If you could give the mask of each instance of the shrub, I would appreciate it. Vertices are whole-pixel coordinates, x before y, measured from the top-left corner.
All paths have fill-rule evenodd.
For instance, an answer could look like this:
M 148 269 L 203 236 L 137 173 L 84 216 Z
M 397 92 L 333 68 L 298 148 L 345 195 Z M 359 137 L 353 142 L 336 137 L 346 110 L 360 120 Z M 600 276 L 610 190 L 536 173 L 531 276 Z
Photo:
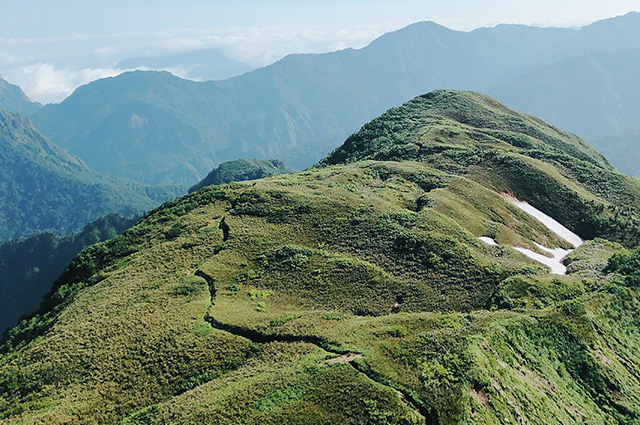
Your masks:
M 616 272 L 625 276 L 625 283 L 631 287 L 640 287 L 640 249 L 637 249 L 631 252 L 627 251 L 625 252 L 615 253 L 611 256 L 605 269 L 605 272 Z

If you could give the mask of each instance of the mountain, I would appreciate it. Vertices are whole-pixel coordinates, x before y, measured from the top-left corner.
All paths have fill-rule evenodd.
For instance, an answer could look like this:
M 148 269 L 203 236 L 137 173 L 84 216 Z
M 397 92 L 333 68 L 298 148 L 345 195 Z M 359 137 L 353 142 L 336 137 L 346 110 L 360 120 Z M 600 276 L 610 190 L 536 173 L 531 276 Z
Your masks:
M 638 175 L 626 156 L 621 154 L 629 146 L 624 135 L 638 129 L 636 117 L 640 111 L 640 104 L 637 100 L 640 93 L 637 76 L 640 63 L 640 13 L 633 12 L 626 15 L 597 22 L 582 29 L 558 44 L 543 57 L 538 58 L 529 65 L 507 74 L 497 82 L 485 88 L 485 92 L 515 109 L 535 115 L 553 124 L 578 134 L 594 145 L 606 140 L 607 148 L 600 149 L 620 171 Z
M 0 110 L 0 216 L 0 242 L 49 230 L 64 235 L 77 231 L 89 222 L 109 212 L 116 212 L 129 216 L 149 210 L 162 201 L 173 197 L 177 188 L 148 188 L 135 184 L 126 184 L 113 178 L 99 174 L 90 169 L 79 159 L 52 143 L 36 130 L 27 118 Z
M 211 170 L 214 164 L 243 157 L 278 158 L 297 169 L 308 167 L 338 145 L 345 137 L 364 123 L 387 109 L 419 94 L 441 87 L 476 89 L 488 85 L 505 73 L 546 53 L 561 40 L 573 34 L 574 30 L 529 28 L 524 26 L 503 26 L 476 30 L 468 33 L 451 30 L 431 22 L 421 22 L 381 37 L 361 50 L 349 49 L 332 53 L 290 55 L 270 66 L 224 81 L 196 83 L 158 72 L 134 72 L 94 82 L 79 88 L 59 105 L 47 105 L 33 117 L 35 125 L 56 143 L 82 158 L 94 169 L 152 184 L 175 182 L 194 183 Z
M 156 56 L 127 58 L 119 62 L 116 67 L 118 69 L 129 69 L 144 68 L 152 70 L 169 70 L 174 69 L 181 70 L 190 79 L 199 81 L 208 80 L 221 80 L 237 76 L 250 71 L 254 69 L 245 64 L 228 58 L 222 54 L 219 50 L 213 49 L 203 49 L 184 53 Z
M 240 158 L 240 159 L 223 163 L 213 170 L 201 181 L 189 189 L 189 194 L 206 186 L 230 183 L 236 181 L 241 181 L 254 180 L 270 176 L 296 172 L 278 159 L 262 160 L 247 158 Z
M 638 219 L 638 179 L 618 174 L 604 157 L 576 135 L 555 128 L 534 117 L 517 113 L 488 97 L 464 92 L 436 91 L 410 101 L 400 109 L 392 109 L 348 138 L 343 145 L 322 161 L 320 165 L 333 165 L 371 159 L 376 160 L 385 159 L 423 161 L 454 172 L 460 168 L 458 163 L 462 162 L 473 170 L 463 169 L 467 177 L 489 186 L 497 192 L 508 192 L 548 213 L 585 238 L 603 237 L 633 246 L 640 243 L 640 233 L 618 233 L 618 220 L 629 220 L 625 228 L 630 229 Z M 573 182 L 579 182 L 582 187 L 575 187 Z
M 120 236 L 87 249 L 73 259 L 35 313 L 4 336 L 0 358 L 0 418 L 4 423 L 287 424 L 630 423 L 640 416 L 638 269 L 640 251 L 628 251 L 639 244 L 640 180 L 617 173 L 607 161 L 581 139 L 533 117 L 514 112 L 490 98 L 476 93 L 442 90 L 418 97 L 365 125 L 313 169 L 259 180 L 207 187 L 157 208 Z M 522 247 L 539 253 L 558 248 L 572 250 L 565 260 L 567 274 L 554 274 L 522 253 Z M 548 229 L 549 221 L 522 209 L 513 197 L 541 210 L 587 240 L 579 247 Z
M 637 78 L 640 67 L 640 47 L 616 52 L 589 53 L 564 59 L 555 63 L 535 69 L 510 81 L 501 84 L 488 90 L 490 94 L 511 107 L 533 114 L 591 140 L 595 138 L 623 132 L 639 127 L 636 118 L 640 112 L 640 85 Z
M 204 95 L 199 89 L 201 84 L 177 78 L 166 72 L 142 72 L 126 73 L 116 78 L 100 80 L 79 88 L 59 106 L 46 105 L 46 111 L 33 118 L 37 127 L 44 130 L 50 138 L 81 157 L 92 169 L 153 184 L 192 183 L 198 180 L 205 170 L 210 171 L 215 161 L 207 155 L 208 142 L 202 134 L 207 132 L 216 137 L 205 117 L 210 109 L 200 100 Z M 193 121 L 199 122 L 206 126 L 206 131 L 199 132 Z M 211 111 L 224 118 L 224 110 Z
M 640 177 L 640 166 L 635 158 L 640 157 L 640 129 L 635 129 L 620 134 L 616 134 L 609 136 L 605 136 L 600 138 L 590 139 L 590 143 L 607 157 L 617 168 L 620 172 L 638 177 Z
M 41 104 L 29 100 L 20 87 L 11 84 L 0 77 L 0 108 L 8 111 L 25 115 L 31 115 L 41 108 Z
M 40 299 L 51 290 L 53 283 L 73 258 L 82 250 L 88 246 L 114 237 L 133 225 L 137 220 L 129 219 L 113 213 L 88 224 L 81 232 L 61 238 L 53 233 L 41 233 L 28 238 L 13 240 L 0 245 L 0 322 L 0 332 L 16 325 L 19 318 L 36 310 Z
M 432 22 L 421 22 L 382 36 L 361 50 L 349 49 L 332 53 L 290 55 L 272 65 L 225 81 L 197 83 L 180 79 L 165 73 L 137 72 L 94 82 L 78 89 L 60 105 L 47 105 L 33 117 L 36 126 L 54 141 L 85 160 L 92 168 L 149 184 L 172 183 L 193 184 L 212 169 L 214 164 L 243 157 L 279 158 L 297 169 L 303 169 L 321 158 L 359 126 L 391 107 L 422 93 L 441 88 L 485 90 L 510 106 L 539 115 L 553 123 L 588 137 L 623 131 L 639 108 L 636 93 L 639 89 L 634 74 L 640 42 L 640 13 L 631 14 L 592 24 L 580 30 L 503 25 L 466 32 L 454 31 Z
M 567 40 L 565 48 L 573 52 L 574 54 L 578 52 L 583 53 L 590 51 L 620 51 L 640 47 L 640 27 L 637 25 L 640 20 L 640 13 L 636 11 L 624 15 L 598 21 L 581 29 L 573 38 Z

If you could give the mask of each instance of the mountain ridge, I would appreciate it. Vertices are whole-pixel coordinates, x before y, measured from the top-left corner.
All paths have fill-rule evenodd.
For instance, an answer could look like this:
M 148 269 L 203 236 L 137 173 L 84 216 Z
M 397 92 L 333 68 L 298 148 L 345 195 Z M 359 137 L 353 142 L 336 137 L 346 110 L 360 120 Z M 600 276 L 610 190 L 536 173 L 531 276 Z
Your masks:
M 640 296 L 634 267 L 640 254 L 601 237 L 609 237 L 633 248 L 638 245 L 640 182 L 616 172 L 598 153 L 575 137 L 532 117 L 516 113 L 477 93 L 444 90 L 428 94 L 392 109 L 353 135 L 321 165 L 301 172 L 252 181 L 206 187 L 156 208 L 119 237 L 90 247 L 75 257 L 42 301 L 39 311 L 5 334 L 0 350 L 0 421 L 7 423 L 209 423 L 322 424 L 327 423 L 454 424 L 515 422 L 576 424 L 586 422 L 623 424 L 640 415 L 640 382 L 635 371 L 640 363 L 637 347 Z M 556 275 L 510 247 L 566 247 L 568 243 L 503 196 L 505 192 L 529 202 L 588 239 L 565 260 L 568 275 Z M 491 237 L 497 245 L 488 245 L 478 237 Z
M 640 218 L 636 200 L 640 195 L 640 187 L 637 179 L 619 174 L 601 154 L 574 134 L 565 132 L 534 117 L 513 111 L 491 98 L 476 93 L 447 90 L 438 90 L 410 101 L 399 108 L 394 108 L 366 125 L 347 139 L 344 144 L 326 157 L 318 166 L 344 164 L 365 160 L 419 160 L 459 173 L 459 161 L 468 162 L 464 170 L 472 164 L 475 171 L 468 177 L 477 182 L 490 185 L 496 191 L 510 193 L 549 214 L 583 237 L 590 238 L 601 236 L 632 246 L 640 241 L 637 234 L 618 232 L 610 214 L 617 217 L 624 211 L 629 220 L 626 228 L 631 231 Z M 599 201 L 584 193 L 584 189 L 598 196 Z M 442 119 L 442 117 L 463 117 L 461 121 Z M 421 132 L 426 126 L 430 129 L 426 134 Z M 572 185 L 571 181 L 579 181 L 578 187 Z M 618 206 L 610 210 L 611 204 Z M 546 164 L 553 164 L 552 170 Z M 511 183 L 505 186 L 505 179 Z
M 29 116 L 38 111 L 42 106 L 40 103 L 32 102 L 26 95 L 21 88 L 8 82 L 0 77 L 0 108 L 16 113 Z
M 488 93 L 517 109 L 528 112 L 555 123 L 562 122 L 564 128 L 574 132 L 580 131 L 585 138 L 592 139 L 630 130 L 636 127 L 634 116 L 637 108 L 635 101 L 640 90 L 639 86 L 633 84 L 637 64 L 640 59 L 640 47 L 616 52 L 590 53 L 574 56 L 536 69 L 488 90 Z
M 450 30 L 433 23 L 419 23 L 383 36 L 360 50 L 351 49 L 324 54 L 290 55 L 269 66 L 223 81 L 196 83 L 155 73 L 134 73 L 92 83 L 79 89 L 59 105 L 49 105 L 34 116 L 35 124 L 57 143 L 83 157 L 95 169 L 153 183 L 179 182 L 192 184 L 221 162 L 249 156 L 259 158 L 278 157 L 295 168 L 303 169 L 321 158 L 365 122 L 412 97 L 439 88 L 484 89 L 505 80 L 505 84 L 531 69 L 532 58 L 557 57 L 546 62 L 554 63 L 570 54 L 569 38 L 587 46 L 603 29 L 595 27 L 588 32 L 508 26 L 480 29 L 468 33 Z M 152 158 L 162 154 L 154 141 L 164 134 L 172 134 L 185 145 L 185 152 L 176 157 L 162 159 L 163 169 L 150 170 L 148 161 L 126 152 L 127 146 L 140 145 Z M 130 120 L 113 113 L 132 99 L 149 105 L 129 112 L 160 125 L 156 127 L 130 129 Z M 104 154 L 88 159 L 86 134 L 108 146 L 115 139 L 116 129 L 128 128 L 127 142 L 103 150 Z M 76 113 L 83 117 L 72 123 L 67 120 Z M 631 38 L 624 43 L 640 46 L 640 41 Z M 620 20 L 636 21 L 635 14 Z M 177 171 L 170 168 L 171 161 L 177 162 Z M 128 170 L 144 170 L 141 176 Z M 196 175 L 185 173 L 185 169 L 195 170 Z
M 39 133 L 27 118 L 0 110 L 0 159 L 3 165 L 0 175 L 0 186 L 2 193 L 0 200 L 0 242 L 49 230 L 54 230 L 63 236 L 69 233 L 80 230 L 83 226 L 110 211 L 128 216 L 146 211 L 177 192 L 172 188 L 149 188 L 131 183 L 127 183 L 99 174 L 88 168 L 82 160 L 54 144 Z
M 408 124 L 418 128 L 424 126 L 430 116 L 435 116 L 434 121 L 438 122 L 438 116 L 449 118 L 462 125 L 478 129 L 495 130 L 509 132 L 518 132 L 530 137 L 539 139 L 552 148 L 581 160 L 585 160 L 605 169 L 612 170 L 612 166 L 605 157 L 577 136 L 554 127 L 531 115 L 527 116 L 507 107 L 488 96 L 469 91 L 448 90 L 440 89 L 415 98 L 396 109 L 392 109 L 365 126 L 373 126 L 378 120 L 382 121 L 387 116 L 392 116 L 397 110 L 403 120 L 409 114 L 401 111 L 416 108 L 419 118 Z M 348 161 L 368 159 L 375 159 L 376 155 L 386 154 L 375 145 L 371 147 L 361 144 L 357 146 L 350 144 L 359 138 L 356 132 L 340 147 L 321 162 L 321 164 L 336 164 L 334 157 L 353 146 L 356 156 Z M 496 141 L 510 144 L 513 148 L 525 150 L 544 146 L 523 140 L 510 140 L 507 136 L 497 133 Z M 456 138 L 450 137 L 447 142 L 450 146 Z M 372 156 L 365 155 L 367 150 L 371 150 Z M 570 144 L 561 139 L 571 140 Z M 360 132 L 367 132 L 366 127 Z M 411 128 L 403 128 L 410 132 Z M 431 141 L 438 142 L 437 138 Z

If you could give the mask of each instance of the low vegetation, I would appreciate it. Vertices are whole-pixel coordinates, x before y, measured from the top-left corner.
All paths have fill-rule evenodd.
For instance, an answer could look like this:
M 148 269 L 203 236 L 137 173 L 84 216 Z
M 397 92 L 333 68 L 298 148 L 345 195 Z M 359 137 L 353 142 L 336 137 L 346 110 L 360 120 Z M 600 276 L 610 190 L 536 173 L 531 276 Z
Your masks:
M 607 193 L 605 186 L 621 178 L 596 154 L 572 138 L 547 139 L 537 120 L 515 116 L 531 124 L 533 130 L 512 135 L 539 145 L 535 153 L 495 144 L 493 157 L 473 151 L 475 141 L 434 154 L 367 158 L 368 140 L 331 166 L 327 164 L 341 155 L 338 150 L 319 168 L 255 181 L 207 187 L 157 208 L 120 236 L 82 251 L 69 265 L 34 315 L 4 336 L 0 361 L 0 423 L 157 424 L 243 423 L 372 424 L 635 423 L 640 417 L 640 325 L 637 266 L 640 255 L 633 247 L 635 181 Z M 605 220 L 607 208 L 627 208 L 628 215 L 594 230 L 599 237 L 588 241 L 566 259 L 568 275 L 553 275 L 509 246 L 536 248 L 533 240 L 553 249 L 567 243 L 500 195 L 506 191 L 542 205 L 553 195 L 563 194 L 552 212 L 579 201 L 593 208 L 580 216 L 573 210 L 558 216 L 565 224 L 580 229 L 578 216 Z M 501 106 L 482 112 L 476 94 L 452 93 L 475 111 L 465 125 L 490 127 L 486 117 Z M 421 146 L 403 148 L 401 131 L 396 144 L 381 142 L 376 147 L 421 152 Z M 534 190 L 525 188 L 513 170 L 530 171 Z M 520 165 L 499 173 L 498 159 Z M 492 247 L 477 239 L 484 235 L 499 243 Z M 583 170 L 600 170 L 581 179 L 575 177 Z M 424 124 L 417 133 L 429 133 L 432 124 Z M 439 141 L 423 145 L 436 153 Z
M 113 213 L 88 224 L 81 232 L 64 237 L 60 237 L 53 233 L 43 233 L 27 238 L 12 240 L 0 246 L 0 290 L 4 296 L 0 299 L 0 333 L 10 327 L 15 326 L 19 318 L 36 310 L 43 295 L 50 291 L 54 282 L 73 258 L 85 248 L 91 245 L 114 237 L 133 225 L 138 219 L 128 219 L 117 214 Z

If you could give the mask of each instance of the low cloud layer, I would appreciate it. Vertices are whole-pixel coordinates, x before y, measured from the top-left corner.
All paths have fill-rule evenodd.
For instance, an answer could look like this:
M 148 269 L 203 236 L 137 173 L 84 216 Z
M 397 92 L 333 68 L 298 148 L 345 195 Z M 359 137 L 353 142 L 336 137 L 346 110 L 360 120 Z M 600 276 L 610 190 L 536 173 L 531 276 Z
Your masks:
M 189 1 L 158 6 L 149 0 L 132 3 L 119 0 L 108 5 L 94 2 L 61 4 L 38 0 L 33 2 L 8 2 L 0 18 L 0 74 L 9 81 L 20 86 L 33 99 L 44 103 L 61 101 L 77 87 L 95 79 L 119 74 L 124 71 L 116 66 L 123 59 L 176 54 L 201 49 L 217 49 L 229 58 L 242 62 L 252 68 L 268 65 L 290 53 L 320 53 L 348 48 L 361 48 L 382 34 L 421 20 L 433 20 L 450 28 L 467 31 L 482 26 L 491 26 L 501 23 L 535 24 L 539 26 L 578 26 L 611 16 L 622 14 L 637 7 L 637 0 L 615 0 L 607 2 L 572 0 L 561 2 L 546 0 L 539 2 L 494 0 L 486 3 L 473 0 L 453 0 L 449 2 L 429 2 L 413 0 L 367 2 L 360 0 L 349 2 L 328 1 L 290 2 L 228 2 L 224 4 Z M 166 69 L 184 77 L 198 79 L 188 71 L 193 64 L 184 64 L 183 69 Z M 121 14 L 126 3 L 129 13 Z
M 57 102 L 63 99 L 67 96 L 77 87 L 90 81 L 101 78 L 117 75 L 120 71 L 113 69 L 104 69 L 100 68 L 94 69 L 84 69 L 56 68 L 55 65 L 48 63 L 36 63 L 36 64 L 14 69 L 3 74 L 4 78 L 19 85 L 27 94 L 31 99 L 44 103 Z
M 291 53 L 321 53 L 348 48 L 361 48 L 383 33 L 396 29 L 385 25 L 361 26 L 347 29 L 327 25 L 315 27 L 289 26 L 265 27 L 234 27 L 211 30 L 116 34 L 112 36 L 76 36 L 33 39 L 0 39 L 0 71 L 4 79 L 20 86 L 31 99 L 43 103 L 60 102 L 79 86 L 100 78 L 110 77 L 133 69 L 121 69 L 116 66 L 121 60 L 131 57 L 168 55 L 202 49 L 217 49 L 229 58 L 246 64 L 253 68 L 268 65 Z M 192 63 L 164 69 L 183 78 L 198 79 L 189 73 Z
M 107 68 L 88 68 L 78 69 L 66 67 L 59 68 L 50 63 L 38 63 L 15 69 L 5 73 L 1 76 L 12 83 L 20 86 L 30 99 L 44 104 L 60 102 L 73 92 L 77 87 L 99 79 L 116 76 L 124 72 L 141 69 L 148 70 L 144 68 L 127 69 Z M 182 78 L 188 78 L 188 68 L 171 68 L 166 70 Z

